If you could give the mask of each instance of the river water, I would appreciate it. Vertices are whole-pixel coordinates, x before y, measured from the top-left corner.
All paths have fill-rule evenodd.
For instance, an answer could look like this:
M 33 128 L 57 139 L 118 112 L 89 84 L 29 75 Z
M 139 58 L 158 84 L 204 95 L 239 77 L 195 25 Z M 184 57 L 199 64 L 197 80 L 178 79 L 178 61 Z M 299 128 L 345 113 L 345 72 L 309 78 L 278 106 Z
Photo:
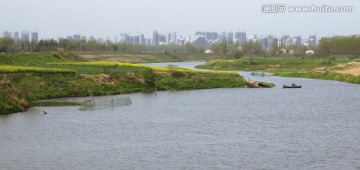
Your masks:
M 241 88 L 196 90 L 169 92 L 158 92 L 151 94 L 140 93 L 116 96 L 96 97 L 96 100 L 109 100 L 115 97 L 130 97 L 133 105 L 82 111 L 75 107 L 35 107 L 26 112 L 0 116 L 0 169 L 192 169 L 360 169 L 360 85 L 339 82 L 296 78 L 284 78 L 273 76 L 255 77 L 246 72 L 241 74 L 248 79 L 272 82 L 278 86 L 270 89 L 255 89 Z M 302 89 L 282 89 L 282 85 L 293 83 L 304 85 Z M 190 68 L 199 63 L 171 63 Z M 77 101 L 85 99 L 58 99 L 58 101 Z M 40 110 L 48 112 L 45 116 Z

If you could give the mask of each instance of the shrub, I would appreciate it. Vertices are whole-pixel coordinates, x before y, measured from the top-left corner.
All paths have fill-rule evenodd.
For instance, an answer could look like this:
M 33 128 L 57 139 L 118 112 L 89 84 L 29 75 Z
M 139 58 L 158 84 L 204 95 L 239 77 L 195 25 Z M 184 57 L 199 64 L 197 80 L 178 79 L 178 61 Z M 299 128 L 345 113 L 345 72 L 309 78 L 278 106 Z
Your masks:
M 143 78 L 146 84 L 151 87 L 155 87 L 156 83 L 156 75 L 152 69 L 150 68 L 145 68 L 145 69 L 141 71 L 141 75 Z

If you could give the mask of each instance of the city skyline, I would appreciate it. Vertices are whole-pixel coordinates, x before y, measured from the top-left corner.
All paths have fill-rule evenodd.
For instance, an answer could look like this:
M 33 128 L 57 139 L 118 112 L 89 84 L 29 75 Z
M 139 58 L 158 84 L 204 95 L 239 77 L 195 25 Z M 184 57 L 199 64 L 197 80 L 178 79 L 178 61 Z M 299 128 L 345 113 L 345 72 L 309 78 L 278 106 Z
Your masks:
M 246 42 L 253 42 L 257 43 L 261 45 L 262 49 L 266 51 L 271 50 L 273 42 L 279 47 L 289 47 L 294 45 L 299 46 L 316 47 L 318 40 L 316 35 L 310 35 L 304 39 L 302 36 L 297 35 L 285 35 L 277 36 L 275 35 L 259 36 L 256 34 L 252 35 L 249 37 L 246 32 L 224 32 L 220 33 L 214 32 L 209 32 L 195 31 L 193 39 L 191 36 L 185 37 L 174 32 L 165 34 L 154 30 L 151 37 L 145 37 L 145 35 L 141 33 L 136 34 L 138 35 L 122 34 L 113 40 L 109 39 L 105 40 L 101 38 L 89 37 L 84 36 L 80 34 L 75 34 L 71 36 L 61 37 L 57 39 L 59 42 L 65 39 L 72 41 L 96 41 L 102 43 L 106 43 L 108 40 L 114 43 L 123 43 L 135 45 L 151 45 L 155 46 L 162 45 L 184 45 L 188 43 L 198 47 L 202 47 L 208 49 L 215 44 L 218 44 L 223 42 L 238 43 L 243 46 Z M 32 42 L 36 43 L 40 41 L 39 36 L 39 32 L 34 32 L 22 31 L 21 34 L 17 31 L 13 33 L 8 31 L 3 31 L 3 37 L 7 37 L 12 38 L 16 41 L 25 41 Z
M 137 0 L 133 1 L 125 0 L 108 0 L 102 1 L 94 0 L 90 1 L 76 0 L 55 0 L 51 1 L 41 0 L 30 0 L 23 2 L 19 0 L 3 0 L 0 4 L 0 15 L 3 16 L 0 31 L 20 30 L 30 30 L 34 32 L 41 32 L 41 38 L 55 38 L 75 34 L 82 34 L 86 36 L 103 37 L 102 38 L 119 36 L 120 32 L 134 35 L 140 32 L 146 35 L 152 35 L 153 29 L 162 32 L 171 32 L 175 31 L 182 35 L 190 35 L 199 30 L 221 32 L 230 32 L 245 31 L 250 35 L 254 34 L 263 35 L 273 34 L 278 35 L 286 34 L 306 36 L 313 35 L 320 37 L 336 35 L 343 35 L 360 34 L 360 24 L 356 21 L 358 20 L 360 4 L 358 0 L 337 1 L 335 0 L 320 0 L 315 2 L 308 0 L 304 0 L 300 2 L 290 2 L 283 0 L 276 2 L 271 2 L 262 0 L 254 2 L 250 2 L 245 0 L 233 0 L 223 1 L 213 0 L 209 1 L 201 0 L 194 1 L 186 0 L 182 1 L 166 0 L 159 0 L 153 1 Z M 353 6 L 356 11 L 345 13 L 322 13 L 318 12 L 308 13 L 283 13 L 275 14 L 263 13 L 261 10 L 262 4 L 279 3 L 289 5 L 312 5 Z

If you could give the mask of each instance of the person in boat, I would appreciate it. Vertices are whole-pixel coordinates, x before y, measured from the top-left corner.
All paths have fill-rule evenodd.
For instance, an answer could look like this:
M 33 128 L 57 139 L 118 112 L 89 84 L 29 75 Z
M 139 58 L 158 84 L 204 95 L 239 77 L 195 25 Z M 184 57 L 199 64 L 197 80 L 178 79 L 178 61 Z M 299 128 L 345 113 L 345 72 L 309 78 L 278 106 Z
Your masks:
M 296 86 L 293 82 L 292 85 L 292 87 L 295 87 Z

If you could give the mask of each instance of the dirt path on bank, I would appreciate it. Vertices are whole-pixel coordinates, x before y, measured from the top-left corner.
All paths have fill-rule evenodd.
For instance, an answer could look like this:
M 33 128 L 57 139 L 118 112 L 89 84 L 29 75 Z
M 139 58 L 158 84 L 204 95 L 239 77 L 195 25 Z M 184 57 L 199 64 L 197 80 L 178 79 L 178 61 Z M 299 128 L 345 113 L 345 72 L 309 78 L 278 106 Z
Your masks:
M 360 62 L 348 62 L 350 63 L 341 64 L 335 65 L 337 66 L 329 67 L 322 67 L 316 68 L 313 70 L 320 72 L 329 71 L 338 73 L 343 74 L 350 74 L 356 76 L 360 76 Z

